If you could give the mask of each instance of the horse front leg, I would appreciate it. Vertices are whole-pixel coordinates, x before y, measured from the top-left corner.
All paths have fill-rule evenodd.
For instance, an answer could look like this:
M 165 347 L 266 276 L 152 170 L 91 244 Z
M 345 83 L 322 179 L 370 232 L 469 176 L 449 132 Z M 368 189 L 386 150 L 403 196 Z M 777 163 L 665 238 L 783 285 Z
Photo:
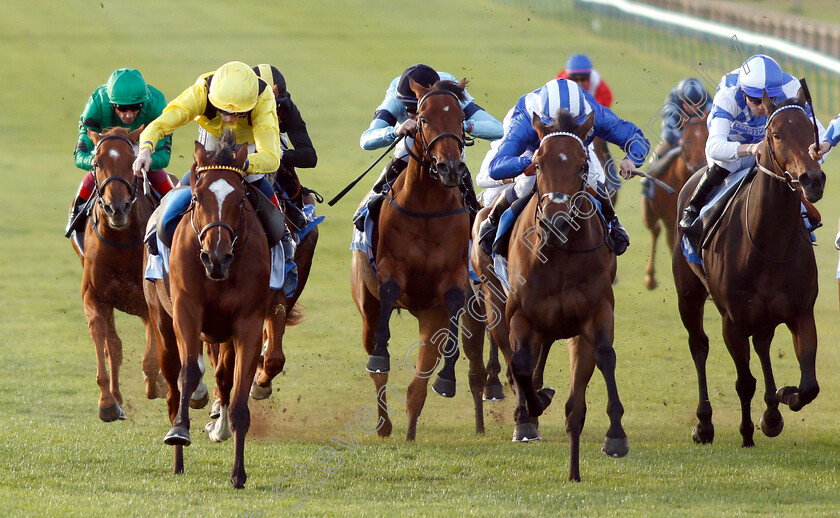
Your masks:
M 815 399 L 819 392 L 819 386 L 816 378 L 815 365 L 817 346 L 817 335 L 813 312 L 809 312 L 788 325 L 793 337 L 794 347 L 800 366 L 800 381 L 798 387 L 790 386 L 781 387 L 777 393 L 778 401 L 789 406 L 791 410 L 797 411 Z
M 191 313 L 188 308 L 183 308 L 173 303 L 173 319 L 180 363 L 180 370 L 178 376 L 178 388 L 180 392 L 180 399 L 178 409 L 171 428 L 164 437 L 164 443 L 171 445 L 189 446 L 191 442 L 189 431 L 190 427 L 189 410 L 191 396 L 200 383 L 202 373 L 199 364 L 199 358 L 202 353 L 202 342 L 200 338 L 201 324 L 197 316 Z
M 648 290 L 653 290 L 659 285 L 655 275 L 655 258 L 658 239 L 661 232 L 661 225 L 655 211 L 652 206 L 652 201 L 646 196 L 642 194 L 642 218 L 651 235 L 651 242 L 649 255 L 647 265 L 645 271 L 645 285 Z
M 140 317 L 144 325 L 146 337 L 146 347 L 142 359 L 142 368 L 144 376 L 145 388 L 145 394 L 148 399 L 153 399 L 165 397 L 167 389 L 166 381 L 161 372 L 159 366 L 156 338 L 152 324 L 148 315 Z
M 675 250 L 673 255 L 674 275 L 677 291 L 679 312 L 683 324 L 688 333 L 688 344 L 697 375 L 698 383 L 699 400 L 696 412 L 698 423 L 692 431 L 692 440 L 698 444 L 712 444 L 714 437 L 714 426 L 712 422 L 712 408 L 709 398 L 707 384 L 706 364 L 709 351 L 709 340 L 703 326 L 704 307 L 707 293 L 703 285 L 690 269 L 679 250 Z
M 230 412 L 230 421 L 234 436 L 234 462 L 230 477 L 234 489 L 243 489 L 247 478 L 244 463 L 244 451 L 245 439 L 250 426 L 250 411 L 248 405 L 249 392 L 256 370 L 261 347 L 262 327 L 263 317 L 256 318 L 241 322 L 234 330 L 235 337 L 233 344 L 235 359 L 233 371 L 229 373 L 228 378 L 232 378 L 233 393 L 231 397 Z
M 592 344 L 578 336 L 567 340 L 569 352 L 570 372 L 570 392 L 565 405 L 566 427 L 570 448 L 570 457 L 569 480 L 580 482 L 580 475 L 579 457 L 580 453 L 580 436 L 584 426 L 586 414 L 586 389 L 595 367 L 594 354 L 592 348 Z
M 592 318 L 584 327 L 585 340 L 592 344 L 595 364 L 601 372 L 604 379 L 608 397 L 607 412 L 610 421 L 602 451 L 610 457 L 625 457 L 629 451 L 629 443 L 621 422 L 624 412 L 624 408 L 619 398 L 615 376 L 616 362 L 616 357 L 613 345 L 614 339 L 614 321 L 613 306 L 607 302 L 602 302 L 596 311 L 592 313 Z
M 515 311 L 510 322 L 510 340 L 512 351 L 509 364 L 511 372 L 526 402 L 528 415 L 532 418 L 538 418 L 550 404 L 553 396 L 553 391 L 536 390 L 533 381 L 534 350 L 545 345 L 545 341 L 538 337 L 527 318 L 519 311 Z
M 503 387 L 499 377 L 501 370 L 501 366 L 499 360 L 499 349 L 492 334 L 488 336 L 489 344 L 488 362 L 486 364 L 487 378 L 484 389 L 483 396 L 483 401 L 501 401 L 505 399 L 505 395 Z
M 107 342 L 110 330 L 114 325 L 113 309 L 103 304 L 88 286 L 83 286 L 83 300 L 85 313 L 90 335 L 95 347 L 97 367 L 96 382 L 100 389 L 100 396 L 98 404 L 98 414 L 100 419 L 105 422 L 112 422 L 118 419 L 125 419 L 125 414 L 111 389 L 112 385 L 107 366 Z
M 743 440 L 742 447 L 754 447 L 754 424 L 751 418 L 751 401 L 756 389 L 756 379 L 752 376 L 749 365 L 750 358 L 749 337 L 728 318 L 724 318 L 723 325 L 723 338 L 735 364 L 737 376 L 735 387 L 740 400 L 741 408 L 741 422 L 739 428 Z
M 765 385 L 764 399 L 766 408 L 760 420 L 760 427 L 763 433 L 768 437 L 775 437 L 779 435 L 783 429 L 784 423 L 782 416 L 778 409 L 779 403 L 776 397 L 776 386 L 770 358 L 770 347 L 774 334 L 774 329 L 770 328 L 767 332 L 753 335 L 753 347 L 760 361 Z
M 444 366 L 439 372 L 436 380 L 432 387 L 436 394 L 449 398 L 455 397 L 456 385 L 455 366 L 459 356 L 458 329 L 459 315 L 464 312 L 466 299 L 464 290 L 457 287 L 452 287 L 443 294 L 443 304 L 446 309 L 448 320 L 448 328 L 443 328 L 448 331 L 445 348 L 442 352 L 444 359 Z

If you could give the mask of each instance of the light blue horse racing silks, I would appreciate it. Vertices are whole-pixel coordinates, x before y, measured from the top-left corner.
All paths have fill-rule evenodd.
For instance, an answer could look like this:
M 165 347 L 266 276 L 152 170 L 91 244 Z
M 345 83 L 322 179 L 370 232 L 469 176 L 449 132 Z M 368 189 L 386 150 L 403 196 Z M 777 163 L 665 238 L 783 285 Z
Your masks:
M 720 202 L 725 203 L 731 196 L 747 175 L 750 169 L 744 169 L 738 172 L 728 175 L 722 184 L 713 193 L 710 197 L 709 202 L 701 208 L 697 220 L 701 220 L 704 215 Z M 697 252 L 684 234 L 681 239 L 681 250 L 687 261 L 691 263 L 702 265 L 702 257 Z M 801 210 L 804 226 L 809 228 L 805 206 L 801 203 Z M 816 237 L 814 233 L 810 232 L 811 242 L 816 242 Z M 703 240 L 707 239 L 705 228 L 703 234 Z M 838 276 L 840 279 L 840 265 L 838 265 Z
M 354 224 L 350 250 L 353 251 L 360 251 L 364 253 L 368 259 L 370 267 L 374 274 L 376 273 L 375 258 L 372 242 L 373 228 L 375 221 L 369 214 L 367 203 L 366 202 L 359 212 L 364 222 L 364 232 L 359 231 Z M 468 257 L 469 277 L 473 282 L 479 282 L 479 278 L 473 269 Z M 472 247 L 472 243 L 470 243 L 470 250 Z
M 157 232 L 158 221 L 162 219 L 162 224 L 168 235 L 172 236 L 183 214 L 188 208 L 192 192 L 189 188 L 171 190 L 166 196 L 172 198 L 165 204 L 158 208 L 149 220 L 146 231 L 146 243 L 154 239 L 157 245 L 158 254 L 150 254 L 145 274 L 146 279 L 153 281 L 163 278 L 163 272 L 169 273 L 169 247 L 162 242 Z M 297 288 L 297 274 L 296 263 L 292 260 L 286 261 L 283 249 L 283 243 L 281 242 L 270 248 L 271 265 L 270 284 L 270 289 L 282 289 L 287 297 L 291 296 Z M 303 208 L 307 223 L 301 230 L 294 232 L 299 242 L 313 229 L 324 220 L 324 216 L 314 217 L 315 206 L 307 203 Z

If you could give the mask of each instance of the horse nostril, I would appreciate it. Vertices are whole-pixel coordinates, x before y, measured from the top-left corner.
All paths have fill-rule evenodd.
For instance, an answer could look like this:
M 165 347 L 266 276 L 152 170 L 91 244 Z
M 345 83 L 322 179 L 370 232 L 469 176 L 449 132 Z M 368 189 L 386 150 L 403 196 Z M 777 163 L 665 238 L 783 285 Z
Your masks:
M 460 162 L 462 163 L 459 163 L 458 168 L 459 177 L 463 177 L 462 178 L 468 174 L 468 170 L 467 166 L 464 162 Z
M 804 188 L 806 188 L 811 184 L 811 180 L 809 176 L 810 175 L 804 174 L 799 177 L 799 181 L 800 185 Z
M 202 251 L 200 254 L 200 259 L 204 267 L 208 270 L 212 268 L 212 264 L 208 253 Z
M 131 210 L 131 203 L 127 202 L 125 204 L 124 202 L 122 213 L 124 214 L 128 214 Z
M 222 261 L 221 266 L 223 270 L 227 270 L 230 266 L 234 258 L 234 255 L 230 253 L 226 254 L 225 254 Z
M 113 207 L 109 204 L 105 204 L 104 206 L 104 210 L 108 216 L 113 216 L 115 212 Z

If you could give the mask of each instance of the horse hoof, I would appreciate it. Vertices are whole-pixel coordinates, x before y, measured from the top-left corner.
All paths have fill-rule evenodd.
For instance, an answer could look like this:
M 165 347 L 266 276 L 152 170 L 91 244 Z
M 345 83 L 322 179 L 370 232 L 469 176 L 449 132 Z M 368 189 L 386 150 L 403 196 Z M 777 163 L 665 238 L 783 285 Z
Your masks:
M 269 397 L 272 393 L 272 385 L 270 384 L 266 387 L 262 387 L 257 384 L 255 380 L 252 384 L 250 392 L 250 397 L 255 400 L 263 400 Z
M 707 430 L 702 430 L 699 424 L 695 426 L 692 432 L 692 437 L 693 441 L 697 444 L 712 444 L 714 436 L 714 428 L 712 427 Z
M 205 427 L 205 431 L 208 435 L 209 439 L 213 442 L 219 443 L 227 440 L 232 436 L 232 432 L 226 424 L 218 420 L 214 420 L 207 423 Z
M 645 281 L 645 285 L 648 290 L 652 290 L 658 287 L 658 282 L 654 277 L 650 276 L 646 276 Z
M 164 443 L 168 445 L 177 446 L 189 446 L 191 443 L 189 432 L 186 427 L 181 426 L 177 426 L 170 429 L 164 437 Z
M 487 385 L 484 387 L 482 400 L 487 401 L 494 402 L 504 400 L 506 396 L 505 396 L 503 388 L 500 382 L 497 384 Z
M 439 375 L 432 386 L 432 390 L 439 395 L 447 398 L 451 398 L 455 396 L 456 390 L 456 384 L 455 380 L 451 380 L 443 378 Z
M 392 432 L 392 422 L 389 420 L 383 422 L 377 429 L 377 434 L 381 437 L 385 438 L 390 436 Z
M 119 403 L 115 402 L 113 406 L 107 407 L 99 407 L 99 411 L 98 414 L 100 419 L 105 422 L 112 422 L 118 420 L 125 420 L 126 416 Z
M 512 442 L 529 442 L 541 440 L 541 437 L 533 423 L 522 423 L 515 426 Z
M 386 356 L 378 356 L 370 355 L 366 366 L 366 370 L 370 373 L 388 373 L 390 369 L 390 358 Z
M 605 454 L 614 458 L 620 458 L 626 456 L 629 451 L 629 443 L 627 438 L 609 438 L 608 436 L 605 440 L 602 450 Z
M 761 416 L 760 423 L 760 427 L 765 436 L 772 438 L 773 437 L 777 437 L 782 431 L 784 427 L 784 422 L 783 418 L 777 410 L 778 418 L 776 419 L 766 419 L 766 414 Z M 777 421 L 775 425 L 768 424 L 768 422 L 772 422 Z
M 210 418 L 213 419 L 217 419 L 220 417 L 221 413 L 221 404 L 220 399 L 215 399 L 211 407 Z
M 197 409 L 201 409 L 205 407 L 209 401 L 209 393 L 206 385 L 202 381 L 191 396 L 189 403 L 190 408 Z

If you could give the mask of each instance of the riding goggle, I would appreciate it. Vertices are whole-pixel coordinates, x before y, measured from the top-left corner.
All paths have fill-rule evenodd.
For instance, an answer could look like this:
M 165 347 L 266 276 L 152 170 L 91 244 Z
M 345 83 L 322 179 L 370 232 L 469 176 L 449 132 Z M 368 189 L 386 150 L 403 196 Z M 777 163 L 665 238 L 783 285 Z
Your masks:
M 218 109 L 218 113 L 222 115 L 232 116 L 236 116 L 240 118 L 243 118 L 247 116 L 247 112 L 229 112 L 224 110 Z
M 758 98 L 749 96 L 745 94 L 745 97 L 748 101 L 754 105 L 760 105 L 762 102 L 762 98 Z
M 145 103 L 137 103 L 135 104 L 124 105 L 116 104 L 112 104 L 115 110 L 122 112 L 140 111 Z

